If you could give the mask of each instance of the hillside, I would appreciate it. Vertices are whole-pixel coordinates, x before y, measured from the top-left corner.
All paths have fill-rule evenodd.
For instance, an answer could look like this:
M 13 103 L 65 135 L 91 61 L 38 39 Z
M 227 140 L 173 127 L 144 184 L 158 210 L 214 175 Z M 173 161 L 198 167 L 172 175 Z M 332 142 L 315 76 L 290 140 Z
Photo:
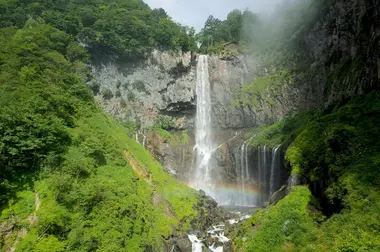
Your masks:
M 126 250 L 131 251 L 162 250 L 163 246 L 171 246 L 170 234 L 180 225 L 182 231 L 188 230 L 191 222 L 199 215 L 194 205 L 198 203 L 197 193 L 166 174 L 158 163 L 137 143 L 129 138 L 125 128 L 106 115 L 96 106 L 92 95 L 84 83 L 87 71 L 84 64 L 88 58 L 87 53 L 71 36 L 43 22 L 30 19 L 22 29 L 6 28 L 1 30 L 0 66 L 1 70 L 0 113 L 1 221 L 0 243 L 3 251 L 17 247 L 17 251 L 91 251 L 115 251 Z
M 43 20 L 48 24 L 74 37 L 84 44 L 94 53 L 104 53 L 107 55 L 115 57 L 143 57 L 152 50 L 158 48 L 166 50 L 178 50 L 189 51 L 195 48 L 194 30 L 190 28 L 175 23 L 166 13 L 163 9 L 157 9 L 151 10 L 148 5 L 141 0 L 95 1 L 61 1 L 57 2 L 49 1 L 2 1 L 0 4 L 0 28 L 15 26 L 19 28 L 24 27 L 25 22 L 30 18 Z
M 241 251 L 378 251 L 380 247 L 379 235 L 380 227 L 375 220 L 379 218 L 379 202 L 378 181 L 380 169 L 379 156 L 380 147 L 378 141 L 379 136 L 380 100 L 378 91 L 367 95 L 353 98 L 328 110 L 311 111 L 288 118 L 276 124 L 267 127 L 257 129 L 257 137 L 252 139 L 250 145 L 255 146 L 272 146 L 281 144 L 285 152 L 285 161 L 292 178 L 288 182 L 288 195 L 277 203 L 259 212 L 240 229 L 235 238 L 235 246 Z M 244 243 L 242 237 L 246 237 Z

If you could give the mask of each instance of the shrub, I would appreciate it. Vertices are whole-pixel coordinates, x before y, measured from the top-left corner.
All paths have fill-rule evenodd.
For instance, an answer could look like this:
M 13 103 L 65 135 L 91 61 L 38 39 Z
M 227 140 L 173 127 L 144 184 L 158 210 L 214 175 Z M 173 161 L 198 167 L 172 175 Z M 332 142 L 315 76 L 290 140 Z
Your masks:
M 100 90 L 100 84 L 96 82 L 92 82 L 90 85 L 90 89 L 91 89 L 94 95 L 95 95 L 99 94 Z
M 135 98 L 135 94 L 131 91 L 129 91 L 127 95 L 128 100 L 130 101 L 134 101 L 136 97 Z
M 125 100 L 123 99 L 120 100 L 120 105 L 122 108 L 126 108 L 127 106 L 127 104 Z
M 174 128 L 174 122 L 172 117 L 164 115 L 159 115 L 154 122 L 153 127 L 163 129 L 169 129 Z
M 109 100 L 109 99 L 113 98 L 113 94 L 111 90 L 109 89 L 104 89 L 102 92 L 102 96 L 105 100 Z
M 118 90 L 121 86 L 121 81 L 119 80 L 117 80 L 117 83 L 116 86 Z
M 127 90 L 129 88 L 130 84 L 130 82 L 128 81 L 124 82 L 122 85 L 123 89 Z
M 115 96 L 118 98 L 122 97 L 121 96 L 121 92 L 122 91 L 118 90 L 115 92 Z
M 137 91 L 146 93 L 147 91 L 145 85 L 145 83 L 143 81 L 139 80 L 138 80 L 134 82 L 133 85 L 133 86 Z

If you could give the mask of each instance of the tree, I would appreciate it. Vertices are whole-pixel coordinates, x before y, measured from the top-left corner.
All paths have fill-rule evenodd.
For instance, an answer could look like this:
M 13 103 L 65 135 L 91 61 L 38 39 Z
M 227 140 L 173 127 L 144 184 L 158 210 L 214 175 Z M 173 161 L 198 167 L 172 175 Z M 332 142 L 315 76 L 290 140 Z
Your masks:
M 240 39 L 240 34 L 243 24 L 243 19 L 242 12 L 239 10 L 233 10 L 228 14 L 226 22 L 227 22 L 227 31 L 229 36 L 228 40 L 233 42 L 238 43 Z

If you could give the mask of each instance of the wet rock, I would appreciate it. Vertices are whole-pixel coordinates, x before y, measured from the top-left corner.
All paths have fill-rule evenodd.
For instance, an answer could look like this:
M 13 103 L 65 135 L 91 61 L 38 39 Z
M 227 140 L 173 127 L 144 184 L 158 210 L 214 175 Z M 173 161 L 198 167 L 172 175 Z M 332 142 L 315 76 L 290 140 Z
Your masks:
M 206 197 L 206 193 L 202 190 L 199 190 L 200 197 L 205 198 Z
M 271 197 L 269 203 L 269 204 L 273 205 L 275 204 L 282 199 L 287 195 L 287 186 L 285 185 L 281 187 L 280 190 L 276 191 Z
M 286 189 L 286 193 L 288 194 L 293 187 L 304 184 L 305 182 L 302 176 L 303 175 L 295 174 L 291 174 L 288 180 L 288 183 Z
M 121 59 L 117 60 L 99 56 L 94 58 L 92 68 L 92 80 L 87 84 L 97 87 L 96 100 L 104 110 L 119 119 L 135 121 L 137 117 L 144 126 L 151 126 L 159 114 L 169 115 L 183 123 L 177 125 L 180 129 L 194 128 L 194 118 L 196 110 L 196 61 L 197 55 L 189 53 L 175 53 L 163 52 L 156 50 L 146 59 L 125 60 Z M 212 91 L 212 120 L 220 129 L 231 129 L 251 127 L 257 124 L 280 119 L 286 114 L 294 111 L 297 100 L 293 89 L 287 88 L 281 91 L 281 95 L 276 98 L 279 102 L 274 107 L 264 102 L 256 109 L 236 105 L 234 92 L 244 83 L 248 83 L 256 76 L 260 67 L 259 62 L 255 57 L 245 55 L 221 57 L 214 55 L 209 57 L 209 67 L 210 83 Z M 112 92 L 112 97 L 104 97 L 103 92 Z
M 185 238 L 179 238 L 174 240 L 173 250 L 171 251 L 176 252 L 186 252 L 191 251 L 192 245 L 189 239 L 187 237 Z

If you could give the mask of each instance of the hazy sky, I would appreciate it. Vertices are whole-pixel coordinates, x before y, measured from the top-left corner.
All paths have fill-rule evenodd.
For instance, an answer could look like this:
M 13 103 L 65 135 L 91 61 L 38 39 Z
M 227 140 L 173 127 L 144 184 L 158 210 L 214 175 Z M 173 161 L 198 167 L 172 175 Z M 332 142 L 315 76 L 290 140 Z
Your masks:
M 236 9 L 244 10 L 247 7 L 255 13 L 261 13 L 270 11 L 279 0 L 143 0 L 152 8 L 157 8 L 161 7 L 165 9 L 168 14 L 176 21 L 184 25 L 193 26 L 199 31 L 203 26 L 209 15 L 212 15 L 220 19 L 225 19 L 227 15 L 231 10 Z

